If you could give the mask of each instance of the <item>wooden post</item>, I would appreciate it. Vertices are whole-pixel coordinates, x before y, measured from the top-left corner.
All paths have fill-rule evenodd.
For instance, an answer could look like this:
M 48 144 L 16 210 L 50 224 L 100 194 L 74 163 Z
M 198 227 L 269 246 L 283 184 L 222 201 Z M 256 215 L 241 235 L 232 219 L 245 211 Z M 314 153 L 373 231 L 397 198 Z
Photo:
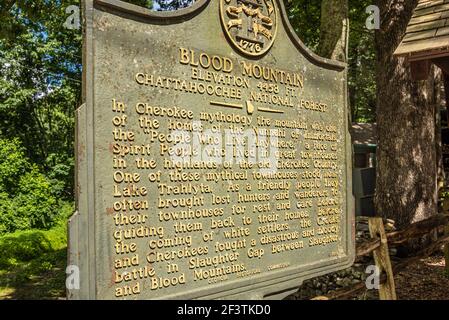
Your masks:
M 371 238 L 380 238 L 380 247 L 374 250 L 373 254 L 376 265 L 379 269 L 381 276 L 384 272 L 387 277 L 387 281 L 379 286 L 379 294 L 380 300 L 397 300 L 393 273 L 389 254 L 388 243 L 386 235 L 382 218 L 375 217 L 377 218 L 369 218 L 369 227 Z

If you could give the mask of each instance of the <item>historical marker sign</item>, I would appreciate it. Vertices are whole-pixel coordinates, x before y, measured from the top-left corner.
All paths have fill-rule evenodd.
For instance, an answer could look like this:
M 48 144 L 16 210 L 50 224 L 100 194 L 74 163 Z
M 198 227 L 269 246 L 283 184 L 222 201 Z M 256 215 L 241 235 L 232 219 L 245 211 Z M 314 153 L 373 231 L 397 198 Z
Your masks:
M 347 122 L 346 65 L 319 58 L 304 47 L 289 25 L 282 2 L 275 0 L 199 0 L 190 8 L 170 13 L 158 13 L 116 0 L 89 0 L 85 2 L 84 104 L 77 112 L 77 212 L 70 222 L 70 264 L 80 271 L 80 288 L 69 289 L 69 298 L 111 299 L 222 298 L 267 298 L 298 287 L 302 280 L 351 266 L 354 255 L 351 180 L 351 149 Z

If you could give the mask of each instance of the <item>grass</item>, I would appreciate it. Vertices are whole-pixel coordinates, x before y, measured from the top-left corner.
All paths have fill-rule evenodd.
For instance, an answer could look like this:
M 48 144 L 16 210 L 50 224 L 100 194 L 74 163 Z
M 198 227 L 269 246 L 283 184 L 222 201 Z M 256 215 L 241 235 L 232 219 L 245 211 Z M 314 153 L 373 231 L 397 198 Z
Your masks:
M 67 257 L 67 243 L 66 214 L 56 227 L 47 231 L 37 230 L 20 231 L 0 237 L 0 299 L 28 299 L 32 300 L 43 299 L 56 299 L 65 297 L 65 280 L 66 276 L 65 272 Z M 63 209 L 71 212 L 71 207 L 68 207 Z
M 65 280 L 66 250 L 62 249 L 55 252 L 43 254 L 40 258 L 31 260 L 31 261 L 18 264 L 15 268 L 0 270 L 0 299 L 34 300 L 43 299 L 56 299 L 65 297 Z

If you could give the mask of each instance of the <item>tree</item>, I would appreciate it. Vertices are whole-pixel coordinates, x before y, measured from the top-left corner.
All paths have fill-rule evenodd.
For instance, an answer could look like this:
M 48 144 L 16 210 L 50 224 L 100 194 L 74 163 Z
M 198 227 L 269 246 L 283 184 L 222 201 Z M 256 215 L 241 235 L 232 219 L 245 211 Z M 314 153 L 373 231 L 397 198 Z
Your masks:
M 291 24 L 300 39 L 307 47 L 316 52 L 320 39 L 321 4 L 317 1 L 299 0 L 285 0 L 286 9 Z
M 446 105 L 445 93 L 444 82 L 444 74 L 442 70 L 438 68 L 435 68 L 435 122 L 435 135 L 436 149 L 437 171 L 438 193 L 440 197 L 441 192 L 440 191 L 445 188 L 445 182 L 446 178 L 444 169 L 443 154 L 442 131 L 443 123 L 441 115 L 441 111 Z
M 57 1 L 37 0 L 31 2 L 26 0 L 6 0 L 0 4 L 0 136 L 18 140 L 26 149 L 26 156 L 52 179 L 52 186 L 59 190 L 59 196 L 73 200 L 74 143 L 74 112 L 81 104 L 81 84 L 82 62 L 81 30 L 64 28 L 65 23 L 69 15 L 65 10 L 72 5 L 80 5 L 80 1 L 66 0 Z M 128 0 L 128 2 L 138 5 L 152 7 L 152 0 Z
M 449 74 L 445 73 L 444 74 L 444 86 L 446 98 L 446 106 L 449 111 Z
M 71 198 L 73 194 L 73 173 L 74 111 L 80 103 L 81 73 L 81 32 L 63 27 L 67 18 L 66 9 L 73 1 L 64 0 L 56 2 L 49 2 L 45 0 L 36 0 L 31 4 L 27 1 L 10 1 L 0 8 L 0 14 L 4 19 L 0 21 L 0 83 L 0 133 L 2 137 L 13 139 L 17 138 L 25 148 L 27 157 L 49 175 L 61 179 L 60 190 L 60 197 Z
M 55 196 L 50 180 L 41 173 L 35 165 L 32 165 L 26 157 L 24 149 L 17 140 L 10 140 L 0 139 L 0 236 L 5 233 L 34 228 L 47 229 L 53 226 L 58 218 L 58 213 L 57 208 L 58 202 Z
M 366 29 L 366 19 L 367 17 L 366 8 L 373 3 L 371 0 L 349 0 L 349 13 L 350 23 L 349 46 L 348 73 L 349 103 L 351 108 L 352 122 L 372 123 L 376 122 L 376 116 L 375 112 L 376 104 L 376 87 L 375 64 L 376 60 L 374 46 L 374 31 Z
M 194 3 L 195 0 L 155 0 L 153 9 L 154 8 L 161 11 L 169 11 L 178 10 L 189 6 Z
M 435 111 L 433 103 L 433 81 L 412 81 L 409 65 L 405 58 L 400 58 L 393 55 L 394 51 L 401 41 L 418 0 L 378 0 L 377 4 L 380 8 L 382 20 L 380 29 L 375 34 L 375 46 L 377 57 L 377 116 L 378 132 L 377 175 L 375 205 L 378 214 L 395 220 L 398 227 L 403 227 L 411 223 L 427 217 L 437 212 L 437 167 L 435 141 Z
M 345 62 L 348 60 L 348 45 L 349 41 L 348 37 L 349 33 L 348 6 L 348 0 L 323 0 L 321 3 L 321 17 L 320 40 L 318 48 L 318 54 L 324 57 Z
M 369 0 L 349 0 L 347 5 L 350 24 L 349 33 L 348 77 L 349 97 L 349 103 L 351 107 L 352 122 L 375 122 L 376 92 L 374 36 L 374 32 L 365 28 L 367 14 L 365 8 L 373 3 Z M 337 19 L 333 16 L 331 7 L 323 2 L 302 0 L 285 0 L 288 16 L 292 26 L 302 41 L 312 50 L 327 57 L 332 57 L 332 53 L 325 53 L 323 48 L 326 46 L 319 41 L 326 41 L 335 47 L 343 34 L 344 25 L 339 22 L 341 30 L 337 32 L 321 32 L 322 29 L 336 29 L 333 24 Z M 346 21 L 344 10 L 339 10 L 339 21 Z

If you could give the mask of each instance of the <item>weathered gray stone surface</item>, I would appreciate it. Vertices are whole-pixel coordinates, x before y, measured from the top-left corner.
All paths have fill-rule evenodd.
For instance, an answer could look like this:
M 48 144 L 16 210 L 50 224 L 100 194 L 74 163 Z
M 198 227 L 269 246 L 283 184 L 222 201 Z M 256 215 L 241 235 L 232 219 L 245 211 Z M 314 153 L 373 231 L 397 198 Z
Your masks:
M 277 298 L 300 286 L 303 280 L 352 266 L 354 254 L 354 220 L 351 178 L 351 144 L 348 132 L 346 65 L 319 58 L 306 49 L 291 29 L 281 1 L 216 1 L 198 0 L 194 6 L 174 13 L 157 13 L 115 0 L 86 0 L 85 5 L 84 104 L 77 112 L 77 211 L 70 221 L 69 264 L 78 266 L 80 271 L 80 290 L 68 290 L 69 299 L 250 299 Z M 277 141 L 276 168 L 265 169 L 262 155 L 252 167 L 246 157 L 243 163 L 224 164 L 225 156 L 217 156 L 218 166 L 210 167 L 204 157 L 208 151 L 225 149 L 226 142 L 205 143 L 215 133 L 224 138 L 227 129 L 258 137 L 258 151 L 263 149 L 260 141 Z M 189 157 L 189 165 L 180 170 L 173 167 L 172 149 L 180 146 L 170 140 L 176 136 L 172 125 L 186 129 L 184 133 L 193 139 L 200 136 L 200 155 Z M 229 22 L 243 18 L 242 27 L 232 27 Z M 271 130 L 272 138 L 268 139 L 259 133 L 262 129 Z M 241 42 L 242 31 L 250 43 Z M 266 77 L 257 75 L 260 70 L 266 70 Z M 187 149 L 194 144 L 184 141 Z M 246 211 L 237 213 L 236 206 Z

